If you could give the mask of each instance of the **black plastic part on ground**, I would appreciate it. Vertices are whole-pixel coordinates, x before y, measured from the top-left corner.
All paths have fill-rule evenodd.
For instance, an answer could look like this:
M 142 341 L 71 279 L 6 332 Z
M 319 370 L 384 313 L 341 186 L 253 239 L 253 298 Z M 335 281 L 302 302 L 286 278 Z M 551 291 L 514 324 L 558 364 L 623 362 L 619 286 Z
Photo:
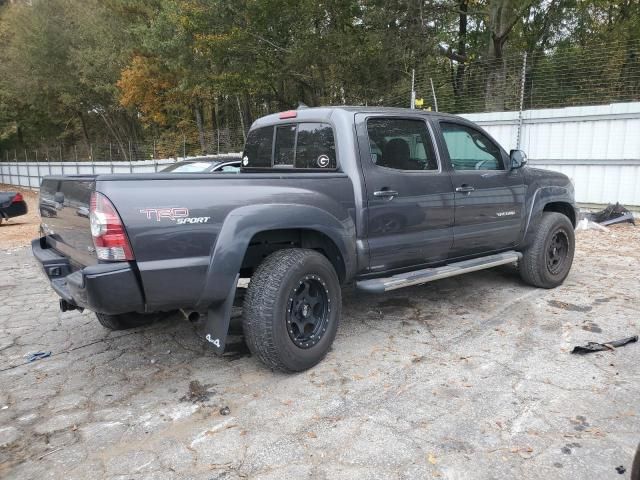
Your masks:
M 598 212 L 586 214 L 585 218 L 594 222 L 599 223 L 607 222 L 607 224 L 618 223 L 614 220 L 618 219 L 622 222 L 628 222 L 635 225 L 635 220 L 632 213 L 626 208 L 618 203 L 614 204 L 610 204 L 604 209 Z

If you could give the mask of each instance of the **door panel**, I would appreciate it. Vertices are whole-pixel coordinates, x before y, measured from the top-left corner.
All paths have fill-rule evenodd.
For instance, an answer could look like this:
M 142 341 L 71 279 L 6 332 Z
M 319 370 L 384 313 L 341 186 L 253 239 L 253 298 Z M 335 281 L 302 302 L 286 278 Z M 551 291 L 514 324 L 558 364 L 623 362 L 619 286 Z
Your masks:
M 440 123 L 445 152 L 453 169 L 452 180 L 455 193 L 455 209 L 454 240 L 450 258 L 490 252 L 507 248 L 516 245 L 524 215 L 524 206 L 525 188 L 521 170 L 507 170 L 506 153 L 485 133 L 467 124 L 446 121 Z
M 361 163 L 366 186 L 366 237 L 368 241 L 370 256 L 370 271 L 375 272 L 446 260 L 453 240 L 452 228 L 454 208 L 452 186 L 449 172 L 442 172 L 441 163 L 433 144 L 433 137 L 430 129 L 423 117 L 356 114 L 356 121 Z

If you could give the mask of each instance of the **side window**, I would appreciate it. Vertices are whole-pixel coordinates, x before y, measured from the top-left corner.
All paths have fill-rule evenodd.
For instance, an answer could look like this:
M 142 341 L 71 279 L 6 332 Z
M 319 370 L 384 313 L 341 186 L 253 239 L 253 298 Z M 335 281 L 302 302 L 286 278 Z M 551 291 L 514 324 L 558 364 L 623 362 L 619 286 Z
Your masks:
M 269 126 L 256 129 L 250 132 L 246 141 L 243 156 L 243 166 L 257 168 L 271 168 L 272 147 L 273 141 L 273 127 Z
M 296 147 L 295 168 L 317 168 L 336 169 L 336 157 L 333 131 L 330 125 L 319 123 L 301 123 L 298 127 L 298 133 Z
M 504 165 L 500 149 L 490 140 L 483 134 L 476 130 L 463 125 L 445 122 L 441 122 L 440 126 L 452 166 L 456 170 L 504 170 Z
M 424 121 L 416 119 L 388 118 L 374 117 L 367 120 L 367 129 L 369 138 L 371 159 L 378 166 L 400 170 L 427 171 L 438 171 L 438 165 L 427 127 Z

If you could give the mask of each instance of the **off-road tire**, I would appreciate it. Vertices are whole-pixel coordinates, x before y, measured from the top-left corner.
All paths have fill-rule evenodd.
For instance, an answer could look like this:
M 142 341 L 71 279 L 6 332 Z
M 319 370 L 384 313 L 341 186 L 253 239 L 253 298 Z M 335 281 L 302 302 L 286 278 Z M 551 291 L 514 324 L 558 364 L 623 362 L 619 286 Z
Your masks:
M 244 301 L 243 329 L 246 343 L 252 353 L 270 368 L 286 372 L 304 371 L 319 363 L 327 354 L 335 338 L 341 313 L 341 292 L 339 279 L 333 266 L 325 256 L 313 250 L 305 249 L 284 249 L 272 253 L 259 265 L 251 279 Z M 328 306 L 326 316 L 326 329 L 308 346 L 299 347 L 294 341 L 287 326 L 292 304 L 291 300 L 297 287 L 308 278 L 315 279 L 320 282 Z
M 95 313 L 96 316 L 100 324 L 104 327 L 110 330 L 124 330 L 143 326 L 164 319 L 173 312 L 160 312 L 149 314 L 144 314 L 133 312 L 116 315 L 112 315 L 100 313 Z
M 575 235 L 573 225 L 567 216 L 554 212 L 543 212 L 541 218 L 537 224 L 531 241 L 528 247 L 523 253 L 523 257 L 519 263 L 519 271 L 522 279 L 527 283 L 534 286 L 548 289 L 557 287 L 564 282 L 571 268 L 575 250 Z M 557 270 L 553 271 L 548 265 L 550 245 L 554 237 L 558 233 L 567 239 L 567 251 L 563 262 L 559 264 Z

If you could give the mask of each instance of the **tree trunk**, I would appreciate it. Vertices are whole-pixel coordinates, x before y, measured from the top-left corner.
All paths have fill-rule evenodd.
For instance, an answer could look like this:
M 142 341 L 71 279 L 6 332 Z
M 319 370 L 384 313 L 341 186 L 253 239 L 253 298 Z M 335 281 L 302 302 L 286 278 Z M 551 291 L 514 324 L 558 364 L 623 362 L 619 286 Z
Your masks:
M 80 121 L 87 150 L 88 151 L 90 147 L 90 140 L 84 116 L 81 111 L 78 111 L 77 114 Z
M 516 9 L 516 3 L 520 4 L 524 2 L 517 0 L 491 0 L 489 6 L 489 29 L 490 33 L 489 52 L 489 60 L 485 93 L 485 111 L 503 111 L 506 104 L 505 100 L 506 74 L 506 61 L 503 54 L 504 46 L 509 34 L 517 22 L 522 16 L 523 12 Z
M 458 54 L 462 57 L 466 57 L 466 45 L 467 23 L 467 18 L 468 0 L 460 0 L 459 5 L 460 14 L 459 15 L 458 49 Z M 456 69 L 455 78 L 453 87 L 455 96 L 457 102 L 463 94 L 464 86 L 465 62 L 459 62 Z
M 199 141 L 201 149 L 201 153 L 207 155 L 207 145 L 206 145 L 204 128 L 202 112 L 201 103 L 198 98 L 194 102 L 194 107 L 196 123 L 198 131 Z

